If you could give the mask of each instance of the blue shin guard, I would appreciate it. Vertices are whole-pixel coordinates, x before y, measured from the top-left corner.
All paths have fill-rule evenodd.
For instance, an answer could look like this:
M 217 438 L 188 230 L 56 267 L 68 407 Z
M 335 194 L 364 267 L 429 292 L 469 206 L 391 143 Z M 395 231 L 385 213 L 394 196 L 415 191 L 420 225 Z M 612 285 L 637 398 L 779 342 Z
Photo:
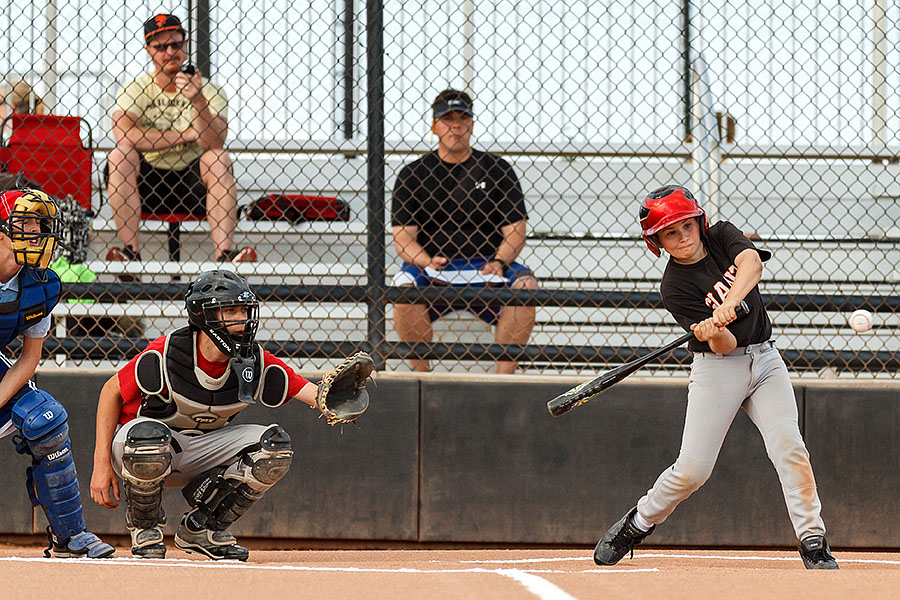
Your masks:
M 67 436 L 62 447 L 55 451 L 52 458 L 47 456 L 42 457 L 34 456 L 33 464 L 27 470 L 27 484 L 32 503 L 42 507 L 53 530 L 59 537 L 68 538 L 86 529 L 82 515 L 82 508 L 75 466 L 71 456 L 70 442 Z
M 67 414 L 63 406 L 47 393 L 34 388 L 28 388 L 15 402 L 12 411 L 12 421 L 21 434 L 16 448 L 20 453 L 32 455 L 32 464 L 27 470 L 27 487 L 32 503 L 41 506 L 50 524 L 51 532 L 51 546 L 57 556 L 80 556 L 99 557 L 112 555 L 114 549 L 88 532 L 83 520 L 79 486 L 68 433 Z

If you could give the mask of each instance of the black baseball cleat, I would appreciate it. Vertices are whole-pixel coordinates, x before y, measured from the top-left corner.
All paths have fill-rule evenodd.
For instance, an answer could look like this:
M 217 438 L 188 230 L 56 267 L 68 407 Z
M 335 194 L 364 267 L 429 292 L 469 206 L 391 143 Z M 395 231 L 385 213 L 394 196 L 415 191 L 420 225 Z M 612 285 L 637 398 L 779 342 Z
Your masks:
M 135 528 L 130 529 L 132 540 L 132 546 L 131 551 L 133 557 L 140 558 L 154 558 L 161 559 L 165 558 L 166 550 L 163 534 L 161 527 L 156 526 L 143 529 Z
M 820 535 L 814 535 L 806 537 L 802 540 L 798 549 L 806 568 L 812 570 L 835 570 L 840 568 L 830 552 L 830 548 L 824 536 Z
M 609 566 L 617 564 L 629 551 L 633 557 L 633 548 L 640 543 L 654 531 L 655 525 L 648 531 L 643 531 L 632 524 L 631 518 L 636 512 L 636 508 L 633 508 L 621 519 L 612 526 L 600 540 L 595 547 L 594 560 L 596 564 Z
M 249 550 L 237 544 L 236 540 L 231 533 L 224 529 L 215 531 L 204 528 L 194 532 L 187 524 L 187 514 L 178 526 L 175 536 L 175 546 L 189 553 L 201 553 L 214 560 L 229 560 L 248 561 Z

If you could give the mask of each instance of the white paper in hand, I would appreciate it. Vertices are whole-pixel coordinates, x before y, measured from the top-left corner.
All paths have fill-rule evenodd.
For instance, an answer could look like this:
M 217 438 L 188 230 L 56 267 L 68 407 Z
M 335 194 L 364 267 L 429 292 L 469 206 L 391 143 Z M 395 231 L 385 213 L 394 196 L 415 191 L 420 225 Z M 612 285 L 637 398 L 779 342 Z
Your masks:
M 483 274 L 478 270 L 436 270 L 429 267 L 424 270 L 428 277 L 447 284 L 454 285 L 504 284 L 508 283 L 507 279 L 501 276 L 494 274 Z

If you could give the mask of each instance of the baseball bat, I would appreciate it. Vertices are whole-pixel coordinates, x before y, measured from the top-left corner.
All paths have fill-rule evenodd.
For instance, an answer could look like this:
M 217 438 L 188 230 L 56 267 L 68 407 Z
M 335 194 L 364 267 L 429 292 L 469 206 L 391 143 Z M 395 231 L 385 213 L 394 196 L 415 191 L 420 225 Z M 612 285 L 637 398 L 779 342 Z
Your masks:
M 587 402 L 641 368 L 663 355 L 687 342 L 695 336 L 692 330 L 657 349 L 598 376 L 567 391 L 547 402 L 547 409 L 553 417 L 558 417 Z M 749 308 L 744 301 L 734 310 L 738 319 L 746 316 L 749 312 Z

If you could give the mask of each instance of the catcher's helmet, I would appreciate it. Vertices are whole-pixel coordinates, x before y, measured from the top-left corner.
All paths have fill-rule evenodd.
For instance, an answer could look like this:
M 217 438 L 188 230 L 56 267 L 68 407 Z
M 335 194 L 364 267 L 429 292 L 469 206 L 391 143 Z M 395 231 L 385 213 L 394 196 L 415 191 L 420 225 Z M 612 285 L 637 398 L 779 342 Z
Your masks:
M 679 221 L 693 217 L 701 217 L 701 232 L 705 235 L 708 230 L 708 221 L 705 213 L 691 192 L 685 187 L 674 185 L 668 185 L 650 192 L 641 204 L 639 215 L 642 232 L 642 236 L 650 250 L 658 257 L 661 253 L 652 236 L 669 226 Z
M 45 269 L 49 266 L 58 243 L 60 232 L 59 210 L 54 200 L 42 191 L 28 188 L 8 191 L 0 195 L 0 231 L 10 238 L 15 259 L 18 264 L 37 269 Z
M 222 352 L 229 356 L 247 355 L 254 341 L 258 326 L 259 301 L 244 279 L 233 272 L 225 270 L 213 270 L 202 273 L 189 285 L 185 296 L 185 300 L 189 323 L 192 328 L 205 332 Z M 247 308 L 247 318 L 243 320 L 225 320 L 221 308 L 243 306 Z M 241 333 L 233 333 L 227 328 L 235 323 L 242 323 L 243 329 Z

